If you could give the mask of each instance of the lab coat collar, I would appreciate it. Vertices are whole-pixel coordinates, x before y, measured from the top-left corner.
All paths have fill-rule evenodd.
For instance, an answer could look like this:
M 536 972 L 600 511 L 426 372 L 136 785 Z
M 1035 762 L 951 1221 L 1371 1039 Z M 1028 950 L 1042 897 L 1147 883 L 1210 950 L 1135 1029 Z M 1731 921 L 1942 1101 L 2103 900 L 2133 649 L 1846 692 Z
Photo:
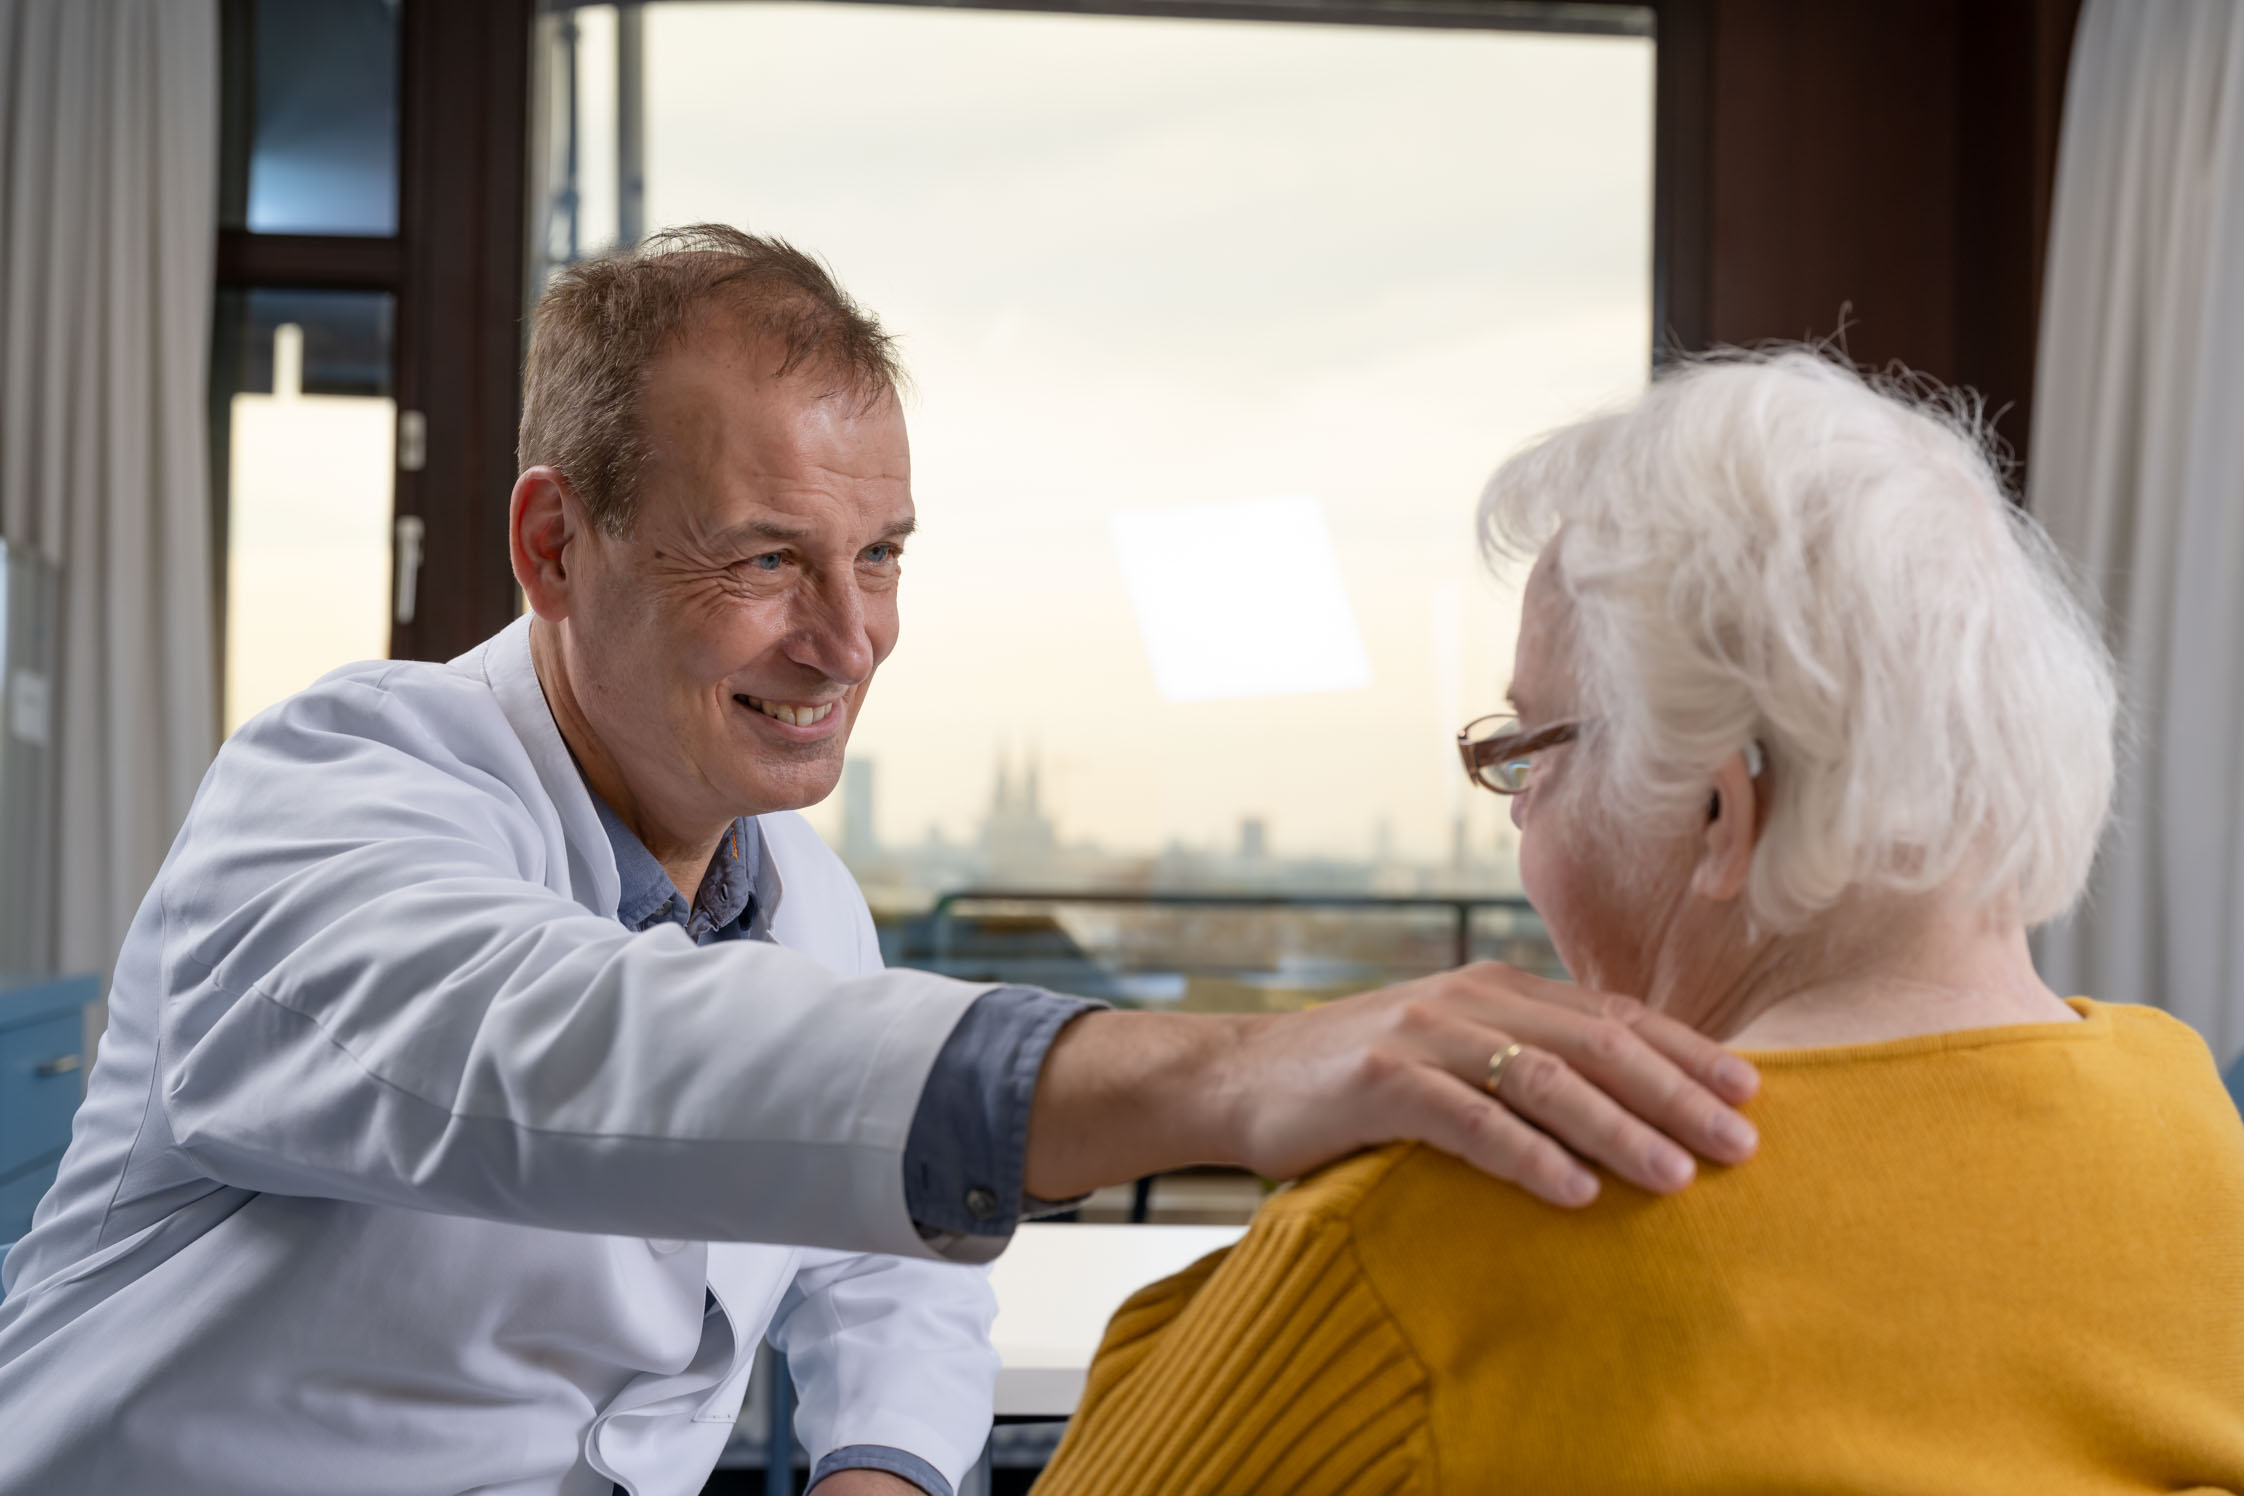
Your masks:
M 580 903 L 609 918 L 615 918 L 621 895 L 620 877 L 586 787 L 554 719 L 535 672 L 530 649 L 532 615 L 526 613 L 509 626 L 450 664 L 484 680 L 530 759 L 559 822 L 568 854 L 571 893 Z

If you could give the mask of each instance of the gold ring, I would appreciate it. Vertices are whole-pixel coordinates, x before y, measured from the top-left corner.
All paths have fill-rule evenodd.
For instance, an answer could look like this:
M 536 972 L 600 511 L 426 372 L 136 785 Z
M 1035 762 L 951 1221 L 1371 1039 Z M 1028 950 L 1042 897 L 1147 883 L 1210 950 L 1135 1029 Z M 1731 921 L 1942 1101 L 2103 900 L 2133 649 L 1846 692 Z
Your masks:
M 1488 1063 L 1484 1088 L 1492 1097 L 1497 1095 L 1504 1070 L 1511 1061 L 1522 1052 L 1523 1044 L 1514 1042 L 1492 1056 Z

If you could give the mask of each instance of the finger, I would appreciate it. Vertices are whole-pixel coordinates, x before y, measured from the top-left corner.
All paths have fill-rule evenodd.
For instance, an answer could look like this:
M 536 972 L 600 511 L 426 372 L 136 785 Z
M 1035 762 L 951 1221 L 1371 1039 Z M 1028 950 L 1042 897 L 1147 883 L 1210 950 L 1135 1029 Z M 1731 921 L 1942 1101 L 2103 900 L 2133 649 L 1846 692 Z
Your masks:
M 1434 1003 L 1402 1009 L 1399 1028 L 1422 1058 L 1484 1090 L 1495 1057 L 1511 1051 L 1501 1068 L 1495 1099 L 1568 1148 L 1649 1191 L 1665 1194 L 1689 1184 L 1697 1169 L 1689 1152 L 1632 1114 L 1554 1054 L 1522 1035 L 1515 1049 L 1513 1031 L 1486 1027 Z M 1562 1013 L 1561 1021 L 1579 1026 L 1589 1022 L 1582 1014 Z M 1666 1063 L 1644 1046 L 1644 1062 L 1656 1066 Z
M 1596 1017 L 1609 1017 L 1625 1023 L 1701 1085 L 1732 1105 L 1749 1100 L 1758 1090 L 1759 1072 L 1747 1061 L 1709 1037 L 1632 999 L 1567 984 L 1553 984 L 1551 992 L 1538 992 L 1536 996 Z
M 1513 1014 L 1510 1027 L 1528 1041 L 1550 1051 L 1634 1116 L 1701 1156 L 1727 1163 L 1743 1162 L 1757 1148 L 1758 1134 L 1750 1124 L 1629 1024 L 1613 1016 L 1598 1016 L 1574 1004 L 1526 1006 Z
M 1552 1051 L 1633 1114 L 1697 1154 L 1722 1162 L 1741 1162 L 1757 1148 L 1758 1132 L 1684 1065 L 1695 1062 L 1711 1079 L 1727 1061 L 1744 1068 L 1748 1081 L 1758 1081 L 1748 1067 L 1714 1043 L 1630 999 L 1539 978 L 1498 963 L 1484 962 L 1452 972 L 1443 989 L 1453 1016 L 1471 1017 Z M 1484 1076 L 1470 1065 L 1454 1065 L 1459 1076 L 1477 1084 Z M 1668 1048 L 1662 1048 L 1637 1031 L 1640 1024 Z
M 1570 1208 L 1584 1206 L 1596 1198 L 1599 1188 L 1596 1177 L 1549 1137 L 1537 1131 L 1492 1098 L 1456 1084 L 1429 1068 L 1413 1068 L 1403 1081 L 1402 1135 L 1414 1137 L 1457 1157 L 1486 1174 L 1516 1184 L 1549 1203 Z
M 1536 1047 L 1522 1047 L 1502 1068 L 1496 1099 L 1578 1154 L 1598 1162 L 1647 1191 L 1666 1194 L 1685 1187 L 1695 1175 L 1696 1165 L 1688 1152 L 1654 1128 L 1635 1117 L 1551 1053 Z

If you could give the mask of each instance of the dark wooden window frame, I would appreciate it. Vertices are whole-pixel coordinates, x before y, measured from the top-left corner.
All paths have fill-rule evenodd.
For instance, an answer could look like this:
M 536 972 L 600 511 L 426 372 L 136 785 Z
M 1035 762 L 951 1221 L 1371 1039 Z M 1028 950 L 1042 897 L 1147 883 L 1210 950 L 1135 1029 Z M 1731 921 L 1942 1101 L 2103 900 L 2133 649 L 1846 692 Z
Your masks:
M 398 657 L 446 658 L 490 635 L 516 615 L 516 594 L 507 562 L 505 507 L 512 480 L 527 267 L 529 75 L 535 0 L 404 0 L 400 16 L 399 232 L 393 237 L 261 234 L 223 229 L 216 251 L 219 287 L 386 291 L 396 296 L 394 392 L 401 412 L 418 412 L 426 424 L 425 460 L 416 470 L 396 472 L 395 514 L 418 518 L 424 526 L 412 621 L 392 623 L 391 654 Z

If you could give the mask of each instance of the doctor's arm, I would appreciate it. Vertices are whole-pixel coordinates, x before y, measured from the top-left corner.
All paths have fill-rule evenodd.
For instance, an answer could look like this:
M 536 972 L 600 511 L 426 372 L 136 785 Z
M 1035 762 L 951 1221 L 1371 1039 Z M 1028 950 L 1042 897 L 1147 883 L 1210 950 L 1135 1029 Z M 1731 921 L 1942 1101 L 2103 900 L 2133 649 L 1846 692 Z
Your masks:
M 1018 1219 L 1045 1203 L 1195 1163 L 1231 1164 L 1284 1179 L 1361 1148 L 1401 1139 L 1426 1141 L 1557 1205 L 1585 1205 L 1598 1191 L 1585 1159 L 1655 1193 L 1682 1188 L 1696 1172 L 1691 1153 L 1733 1164 L 1754 1152 L 1756 1133 L 1731 1107 L 1751 1096 L 1758 1080 L 1751 1066 L 1701 1035 L 1636 1003 L 1485 962 L 1293 1014 L 1236 1016 L 1111 1012 L 1029 989 L 996 989 L 973 1004 L 936 1057 L 906 1145 L 906 1197 L 921 1235 L 953 1258 L 986 1259 L 999 1251 Z M 1504 1069 L 1501 1100 L 1482 1089 L 1492 1056 L 1521 1045 Z
M 1029 1126 L 1024 1188 L 1051 1197 L 1194 1162 L 1236 1163 L 1271 1178 L 1290 1178 L 1357 1149 L 1395 1140 L 1422 1140 L 1558 1205 L 1581 1206 L 1597 1195 L 1590 1160 L 1649 1191 L 1669 1193 L 1692 1180 L 1695 1154 L 1729 1164 L 1750 1157 L 1758 1137 L 1731 1105 L 1751 1097 L 1758 1083 L 1753 1067 L 1713 1041 L 1633 1000 L 1546 980 L 1489 961 L 1295 1013 L 1231 1017 L 1111 1013 L 1085 1014 L 1060 1033 L 1042 1067 Z M 1516 1042 L 1521 1048 L 1504 1068 L 1500 1100 L 1483 1089 L 1493 1059 Z

